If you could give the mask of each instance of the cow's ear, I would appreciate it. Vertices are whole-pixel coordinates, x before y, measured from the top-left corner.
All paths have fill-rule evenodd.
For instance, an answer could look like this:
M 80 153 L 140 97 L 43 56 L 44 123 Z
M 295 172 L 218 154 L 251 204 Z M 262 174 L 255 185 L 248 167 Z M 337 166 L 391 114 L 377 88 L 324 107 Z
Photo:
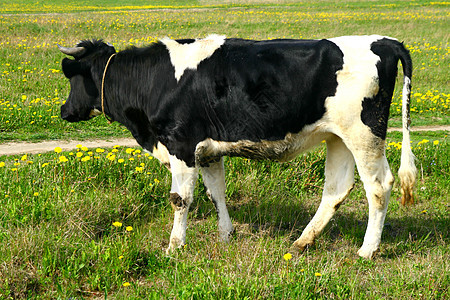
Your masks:
M 64 75 L 68 78 L 70 78 L 76 75 L 78 75 L 82 73 L 83 69 L 83 67 L 81 63 L 75 60 L 72 60 L 68 58 L 64 58 L 62 61 L 62 68 Z

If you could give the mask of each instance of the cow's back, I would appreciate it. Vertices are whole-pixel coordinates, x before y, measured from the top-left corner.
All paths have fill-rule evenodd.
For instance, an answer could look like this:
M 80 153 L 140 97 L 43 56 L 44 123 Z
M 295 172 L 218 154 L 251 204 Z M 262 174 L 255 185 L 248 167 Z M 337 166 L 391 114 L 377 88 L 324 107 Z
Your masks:
M 267 140 L 271 141 L 284 139 L 287 133 L 299 133 L 304 126 L 315 122 L 324 116 L 326 98 L 334 95 L 337 87 L 336 72 L 342 68 L 342 53 L 336 45 L 326 40 L 287 40 L 253 41 L 237 39 L 228 39 L 211 57 L 201 62 L 195 70 L 187 70 L 179 82 L 179 91 L 177 98 L 187 111 L 186 115 L 192 128 L 204 127 L 206 131 L 203 136 L 221 141 L 236 141 L 243 140 L 256 141 Z

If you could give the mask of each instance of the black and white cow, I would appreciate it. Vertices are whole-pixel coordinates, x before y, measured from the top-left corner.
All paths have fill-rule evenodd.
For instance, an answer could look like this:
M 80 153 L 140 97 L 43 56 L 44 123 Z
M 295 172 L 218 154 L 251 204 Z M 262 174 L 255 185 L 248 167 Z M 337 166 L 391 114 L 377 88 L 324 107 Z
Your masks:
M 71 85 L 70 95 L 61 109 L 61 118 L 73 122 L 87 120 L 102 113 L 127 127 L 140 145 L 167 166 L 172 171 L 172 183 L 170 197 L 175 213 L 168 252 L 185 244 L 188 209 L 193 200 L 193 193 L 200 168 L 209 195 L 218 211 L 218 229 L 222 240 L 228 240 L 233 228 L 225 203 L 225 186 L 223 156 L 240 156 L 249 158 L 287 161 L 324 140 L 327 146 L 324 190 L 321 203 L 315 215 L 294 245 L 301 249 L 311 244 L 324 228 L 353 187 L 355 164 L 364 184 L 369 204 L 369 220 L 363 244 L 357 253 L 362 257 L 371 258 L 379 246 L 387 208 L 394 179 L 385 156 L 385 142 L 389 110 L 397 74 L 397 62 L 401 61 L 404 73 L 403 94 L 403 146 L 399 174 L 404 203 L 413 201 L 412 193 L 416 172 L 410 141 L 409 125 L 410 121 L 409 102 L 412 67 L 411 59 L 403 44 L 392 38 L 380 36 L 349 36 L 318 40 L 261 40 L 229 39 L 219 35 L 211 35 L 203 39 L 174 40 L 166 38 L 143 48 L 132 48 L 116 53 L 114 47 L 99 41 L 83 41 L 73 48 L 59 47 L 62 52 L 73 57 L 62 60 L 62 68 Z

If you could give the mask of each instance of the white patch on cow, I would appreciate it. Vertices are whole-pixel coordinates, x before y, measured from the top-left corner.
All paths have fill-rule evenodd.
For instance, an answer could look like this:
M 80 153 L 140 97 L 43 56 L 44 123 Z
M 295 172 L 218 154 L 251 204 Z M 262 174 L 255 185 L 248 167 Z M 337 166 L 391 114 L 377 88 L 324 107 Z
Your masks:
M 144 151 L 148 153 L 158 160 L 167 167 L 171 168 L 170 167 L 169 153 L 166 147 L 160 142 L 157 143 L 157 144 L 151 151 L 147 149 L 144 149 Z
M 170 242 L 166 253 L 168 253 L 176 248 L 183 246 L 185 243 L 186 235 L 187 219 L 189 207 L 193 200 L 193 194 L 198 176 L 198 169 L 187 167 L 186 163 L 176 158 L 175 156 L 169 155 L 169 159 L 172 173 L 172 180 L 171 193 L 176 193 L 182 198 L 183 206 L 175 208 L 174 217 L 174 222 L 170 238 Z
M 90 118 L 101 115 L 102 113 L 101 111 L 97 109 L 94 109 L 90 111 L 89 117 L 92 117 Z
M 178 82 L 186 69 L 196 70 L 199 63 L 208 58 L 219 48 L 225 43 L 225 36 L 213 34 L 203 39 L 197 39 L 195 42 L 187 44 L 181 44 L 176 41 L 169 38 L 165 38 L 161 39 L 161 42 L 166 45 L 170 55 L 171 62 L 175 69 L 175 76 Z
M 377 251 L 381 238 L 381 234 L 387 207 L 393 182 L 393 177 L 385 156 L 384 141 L 374 135 L 368 126 L 361 121 L 362 101 L 376 95 L 379 89 L 379 80 L 376 65 L 380 60 L 379 56 L 373 53 L 370 48 L 373 42 L 387 37 L 372 35 L 374 36 L 348 36 L 329 39 L 340 48 L 344 55 L 344 62 L 343 69 L 337 72 L 337 80 L 338 84 L 335 96 L 326 99 L 325 106 L 327 111 L 324 117 L 324 122 L 330 125 L 329 130 L 340 137 L 353 155 L 361 178 L 364 184 L 369 205 L 369 220 L 363 245 L 358 252 L 361 257 L 370 258 Z
M 372 52 L 370 48 L 372 43 L 384 37 L 374 35 L 372 36 L 346 36 L 328 39 L 339 47 L 344 54 L 343 58 L 344 62 L 342 70 L 337 71 L 337 80 L 338 84 L 335 96 L 327 98 L 325 105 L 327 112 L 324 118 L 328 118 L 334 126 L 333 132 L 340 136 L 344 133 L 353 137 L 358 136 L 360 131 L 367 127 L 361 120 L 362 103 L 363 99 L 375 96 L 379 89 L 379 80 L 376 65 L 380 58 Z
M 169 159 L 171 168 L 172 178 L 171 193 L 176 193 L 184 199 L 192 197 L 192 193 L 195 187 L 196 181 L 197 181 L 198 169 L 194 168 L 188 167 L 184 161 L 180 160 L 173 155 L 169 155 Z
M 218 217 L 218 229 L 221 240 L 226 242 L 229 241 L 230 236 L 233 230 L 233 226 L 229 216 L 228 211 L 226 205 L 226 197 L 225 193 L 226 189 L 225 180 L 225 174 L 224 170 L 223 159 L 218 162 L 212 163 L 207 167 L 201 167 L 204 184 L 207 188 L 207 192 L 209 196 L 214 203 L 217 211 Z

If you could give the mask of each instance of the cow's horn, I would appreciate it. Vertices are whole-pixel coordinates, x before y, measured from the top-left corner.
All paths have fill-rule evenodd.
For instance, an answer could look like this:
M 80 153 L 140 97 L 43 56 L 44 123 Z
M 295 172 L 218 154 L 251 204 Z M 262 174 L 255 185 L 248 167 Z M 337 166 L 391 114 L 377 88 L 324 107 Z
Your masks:
M 67 55 L 76 56 L 81 56 L 87 50 L 83 47 L 75 47 L 71 48 L 60 46 L 58 43 L 57 47 L 58 45 L 59 50 L 63 53 Z

